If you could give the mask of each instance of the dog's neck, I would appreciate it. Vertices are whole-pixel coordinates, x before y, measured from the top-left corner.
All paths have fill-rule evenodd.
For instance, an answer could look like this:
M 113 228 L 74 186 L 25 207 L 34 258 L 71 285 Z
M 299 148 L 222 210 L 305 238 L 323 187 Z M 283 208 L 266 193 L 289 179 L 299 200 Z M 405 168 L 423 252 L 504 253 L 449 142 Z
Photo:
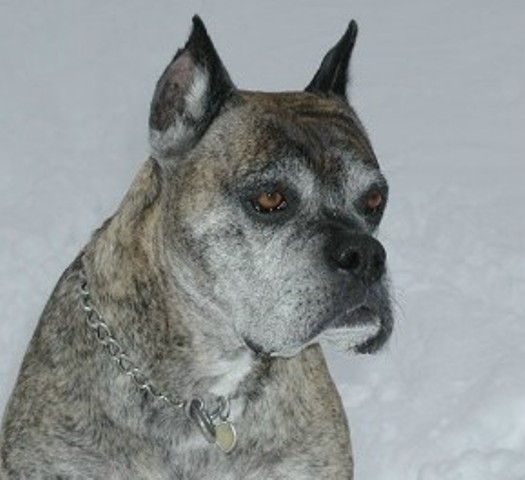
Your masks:
M 90 263 L 83 259 L 82 271 L 84 299 L 90 303 L 83 306 L 87 314 L 96 313 L 94 333 L 97 337 L 97 325 L 103 324 L 102 331 L 111 331 L 110 340 L 120 355 L 122 351 L 133 361 L 132 367 L 140 369 L 140 378 L 146 378 L 148 382 L 164 392 L 172 391 L 169 397 L 176 399 L 175 403 L 197 397 L 205 399 L 215 397 L 234 398 L 241 384 L 253 369 L 257 361 L 252 351 L 245 346 L 235 345 L 231 348 L 225 348 L 223 335 L 217 335 L 200 327 L 203 323 L 189 317 L 182 323 L 177 312 L 165 305 L 157 309 L 159 301 L 155 294 L 156 289 L 152 280 L 142 276 L 136 276 L 128 272 L 126 285 L 122 285 L 126 280 L 117 278 L 110 282 L 103 282 L 91 268 L 83 264 Z M 128 292 L 125 298 L 120 298 L 118 291 Z M 104 333 L 101 344 L 107 344 Z M 117 308 L 112 306 L 117 299 Z
M 127 195 L 127 199 L 116 213 L 96 234 L 83 253 L 82 268 L 89 283 L 89 291 L 93 306 L 111 329 L 112 334 L 141 372 L 140 380 L 146 380 L 160 396 L 169 398 L 173 404 L 184 404 L 185 408 L 168 410 L 155 398 L 150 398 L 144 405 L 144 398 L 133 381 L 115 367 L 101 347 L 96 360 L 108 373 L 111 384 L 101 385 L 102 391 L 112 391 L 104 407 L 110 416 L 122 419 L 140 435 L 173 436 L 174 432 L 187 430 L 187 407 L 195 398 L 204 400 L 206 413 L 215 408 L 222 398 L 227 399 L 231 410 L 226 418 L 234 422 L 238 421 L 257 380 L 265 369 L 263 360 L 255 357 L 251 350 L 215 316 L 190 304 L 184 289 L 173 280 L 169 264 L 163 259 L 162 248 L 153 241 L 159 238 L 158 178 L 155 172 L 155 162 L 146 163 Z M 170 416 L 171 429 L 166 429 L 165 414 Z M 86 335 L 94 336 L 86 325 Z
M 181 396 L 204 395 L 233 396 L 242 381 L 256 364 L 252 351 L 218 318 L 214 311 L 196 308 L 184 291 L 184 285 L 176 285 L 170 271 L 177 267 L 167 261 L 158 243 L 161 227 L 159 198 L 160 188 L 157 162 L 149 160 L 140 171 L 117 212 L 96 234 L 84 253 L 84 268 L 89 279 L 92 296 L 115 332 L 147 374 L 167 390 L 177 392 Z
M 252 370 L 254 361 L 251 354 L 245 349 L 233 353 L 229 358 L 225 356 L 217 361 L 203 364 L 208 365 L 202 378 L 196 379 L 192 388 L 193 392 L 189 395 L 171 394 L 156 387 L 156 382 L 149 377 L 133 359 L 133 354 L 128 353 L 123 342 L 118 339 L 114 330 L 107 321 L 101 308 L 95 304 L 82 256 L 79 260 L 79 279 L 80 304 L 85 314 L 86 327 L 98 341 L 107 355 L 108 361 L 113 360 L 123 375 L 127 375 L 137 389 L 147 394 L 151 401 L 162 402 L 165 406 L 175 410 L 182 410 L 194 423 L 208 442 L 213 443 L 224 452 L 228 453 L 234 449 L 237 442 L 234 421 L 240 417 L 244 404 L 242 398 L 237 398 L 232 409 L 232 400 L 240 385 Z M 204 388 L 202 392 L 196 393 L 197 387 L 205 378 L 210 384 L 209 388 Z M 199 357 L 203 363 L 202 351 Z M 212 360 L 209 356 L 206 360 Z

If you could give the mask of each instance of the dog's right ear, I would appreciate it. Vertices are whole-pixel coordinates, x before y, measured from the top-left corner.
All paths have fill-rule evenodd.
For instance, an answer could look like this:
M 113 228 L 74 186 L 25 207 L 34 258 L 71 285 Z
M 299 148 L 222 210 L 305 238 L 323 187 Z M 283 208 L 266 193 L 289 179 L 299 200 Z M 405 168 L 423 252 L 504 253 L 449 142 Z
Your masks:
M 347 101 L 347 96 L 346 91 L 348 80 L 348 70 L 350 60 L 357 36 L 358 30 L 356 20 L 351 20 L 345 33 L 339 41 L 325 56 L 317 72 L 305 91 L 323 95 L 334 95 Z
M 159 159 L 172 157 L 192 147 L 200 138 L 218 113 L 225 101 L 236 88 L 233 84 L 217 53 L 202 21 L 198 16 L 194 16 L 192 31 L 184 48 L 178 51 L 157 82 L 151 105 L 149 123 L 150 143 L 153 157 Z

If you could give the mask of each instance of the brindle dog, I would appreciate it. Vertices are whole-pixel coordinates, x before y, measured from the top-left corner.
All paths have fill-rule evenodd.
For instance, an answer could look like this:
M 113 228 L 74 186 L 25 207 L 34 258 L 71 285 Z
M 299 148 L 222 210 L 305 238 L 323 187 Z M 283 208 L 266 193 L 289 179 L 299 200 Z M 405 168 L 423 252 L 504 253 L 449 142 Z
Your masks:
M 267 93 L 238 90 L 230 79 L 200 19 L 196 16 L 189 40 L 164 71 L 154 92 L 149 123 L 152 152 L 115 214 L 97 232 L 60 279 L 44 311 L 26 355 L 2 424 L 0 479 L 252 479 L 351 479 L 353 462 L 345 413 L 318 343 L 323 337 L 348 351 L 371 352 L 381 347 L 391 332 L 392 320 L 383 247 L 374 237 L 387 201 L 387 186 L 365 131 L 346 98 L 347 70 L 358 28 L 353 20 L 342 38 L 327 54 L 310 84 L 301 92 Z

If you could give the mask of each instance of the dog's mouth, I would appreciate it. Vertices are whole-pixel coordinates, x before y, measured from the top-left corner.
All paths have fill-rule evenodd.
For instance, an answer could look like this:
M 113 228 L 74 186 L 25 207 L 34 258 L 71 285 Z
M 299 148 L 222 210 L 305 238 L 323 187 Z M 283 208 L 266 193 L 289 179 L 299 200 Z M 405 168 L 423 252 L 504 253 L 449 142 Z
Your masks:
M 267 356 L 268 354 L 261 345 L 260 345 L 249 338 L 247 337 L 243 337 L 243 341 L 250 351 L 251 350 L 256 357 L 260 357 Z
M 325 340 L 339 349 L 346 351 L 353 351 L 357 353 L 373 353 L 379 350 L 387 341 L 392 331 L 392 319 L 389 309 L 381 313 L 368 305 L 363 305 L 353 309 L 348 309 L 338 315 L 327 325 L 325 330 L 320 335 L 320 340 Z
M 361 305 L 354 308 L 349 308 L 335 317 L 317 334 L 309 341 L 301 345 L 296 345 L 277 352 L 268 352 L 261 346 L 247 338 L 243 339 L 247 347 L 258 357 L 292 357 L 299 353 L 302 349 L 311 344 L 319 341 L 326 341 L 337 349 L 346 352 L 353 352 L 363 354 L 375 353 L 387 342 L 392 330 L 392 320 L 388 310 L 387 315 L 381 315 L 371 307 Z

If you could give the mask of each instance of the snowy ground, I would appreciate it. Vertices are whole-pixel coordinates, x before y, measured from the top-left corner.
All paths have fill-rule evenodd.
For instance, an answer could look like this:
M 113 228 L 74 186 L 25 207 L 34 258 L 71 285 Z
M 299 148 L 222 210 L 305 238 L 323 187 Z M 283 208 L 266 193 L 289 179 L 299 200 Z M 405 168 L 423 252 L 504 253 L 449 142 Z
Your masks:
M 115 207 L 148 150 L 145 136 L 148 105 L 155 80 L 176 47 L 183 45 L 193 12 L 201 13 L 228 69 L 239 86 L 255 89 L 303 89 L 327 48 L 339 37 L 352 15 L 360 22 L 360 34 L 354 58 L 352 99 L 368 128 L 391 186 L 391 201 L 380 236 L 388 248 L 398 307 L 396 332 L 387 350 L 377 357 L 344 358 L 333 353 L 329 357 L 353 427 L 357 480 L 525 480 L 525 186 L 525 3 L 520 1 L 347 1 L 169 1 L 115 0 L 106 3 L 83 0 L 0 0 L 0 143 L 2 147 L 0 186 L 0 307 L 0 411 L 6 400 L 38 315 L 57 278 L 91 233 Z

